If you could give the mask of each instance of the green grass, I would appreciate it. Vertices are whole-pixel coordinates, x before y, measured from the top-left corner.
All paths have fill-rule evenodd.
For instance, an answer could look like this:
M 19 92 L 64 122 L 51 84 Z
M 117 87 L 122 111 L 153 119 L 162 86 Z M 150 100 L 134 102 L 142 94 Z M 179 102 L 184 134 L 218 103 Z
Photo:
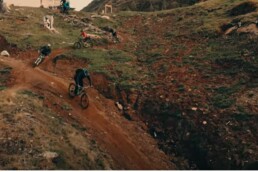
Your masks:
M 228 108 L 235 104 L 236 100 L 234 98 L 221 94 L 219 94 L 212 97 L 212 102 L 215 107 L 223 109 Z
M 242 86 L 239 84 L 235 84 L 237 85 L 233 85 L 232 87 L 225 87 L 223 86 L 216 89 L 215 90 L 217 93 L 227 95 L 231 95 L 239 91 L 239 89 L 240 91 Z
M 141 82 L 141 79 L 142 75 L 139 75 L 139 71 L 140 72 L 134 64 L 135 58 L 123 51 L 114 49 L 109 50 L 91 49 L 84 49 L 82 50 L 78 50 L 72 51 L 71 50 L 70 55 L 79 58 L 87 60 L 89 63 L 88 69 L 92 72 L 101 73 L 103 73 L 107 75 L 109 79 L 111 79 L 114 83 L 119 85 L 125 88 L 130 88 L 133 86 L 139 86 L 139 82 Z
M 107 65 L 117 64 L 123 64 L 125 63 L 133 60 L 128 54 L 122 51 L 118 50 L 109 50 L 91 49 L 85 49 L 81 50 L 75 50 L 70 52 L 70 55 L 83 59 L 88 60 L 90 63 L 90 69 L 96 72 L 101 72 L 105 71 L 105 67 L 109 66 Z M 128 65 L 124 65 L 120 67 L 127 66 Z
M 7 89 L 7 87 L 5 86 L 0 86 L 0 91 Z
M 72 107 L 68 104 L 64 103 L 66 104 L 62 104 L 61 108 L 64 110 L 68 111 L 72 110 Z
M 247 121 L 251 120 L 254 116 L 250 114 L 242 112 L 243 113 L 236 113 L 231 115 L 235 120 L 240 121 Z
M 12 69 L 11 67 L 6 67 L 2 69 L 0 69 L 0 74 L 10 74 L 10 73 Z
M 40 99 L 44 99 L 44 96 L 38 95 L 39 94 L 32 92 L 34 91 L 26 90 L 22 90 L 18 92 L 19 94 L 26 95 L 30 97 L 35 97 Z
M 9 43 L 16 44 L 18 48 L 23 49 L 30 47 L 37 48 L 48 43 L 52 44 L 54 48 L 68 47 L 72 43 L 75 41 L 80 34 L 79 29 L 81 28 L 75 28 L 68 23 L 64 21 L 64 19 L 52 11 L 48 9 L 38 8 L 23 8 L 15 7 L 10 13 L 9 15 L 14 16 L 20 16 L 15 18 L 17 20 L 8 20 L 8 16 L 4 16 L 6 19 L 1 22 L 1 27 L 0 34 L 6 38 Z M 54 15 L 54 25 L 55 29 L 59 32 L 59 34 L 51 33 L 50 31 L 43 27 L 43 16 L 48 14 Z
M 117 24 L 114 20 L 110 20 L 101 18 L 95 18 L 93 21 L 93 23 L 95 26 L 102 27 L 108 26 L 113 28 L 117 28 L 118 26 L 118 22 Z

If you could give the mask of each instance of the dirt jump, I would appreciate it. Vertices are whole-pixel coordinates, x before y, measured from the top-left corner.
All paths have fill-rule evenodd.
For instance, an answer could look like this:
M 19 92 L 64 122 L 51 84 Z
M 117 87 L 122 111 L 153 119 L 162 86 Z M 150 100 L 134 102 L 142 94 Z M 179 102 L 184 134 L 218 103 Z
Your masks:
M 43 62 L 41 67 L 33 68 L 31 64 L 32 59 L 20 60 L 24 58 L 10 57 L 0 57 L 0 63 L 11 67 L 12 69 L 10 83 L 4 94 L 12 94 L 22 89 L 29 89 L 43 95 L 46 99 L 44 105 L 60 114 L 65 118 L 69 119 L 71 116 L 83 126 L 86 126 L 89 131 L 91 136 L 102 149 L 106 150 L 108 154 L 112 157 L 116 169 L 146 170 L 171 169 L 175 169 L 175 168 L 168 158 L 163 152 L 159 150 L 156 141 L 145 131 L 142 123 L 129 121 L 124 118 L 119 111 L 112 100 L 104 98 L 96 89 L 92 88 L 88 89 L 87 92 L 90 99 L 90 106 L 85 110 L 80 107 L 76 98 L 72 99 L 68 96 L 68 87 L 72 80 L 66 78 L 42 69 L 45 68 L 49 68 L 51 62 L 51 58 Z M 54 108 L 53 102 L 64 102 L 70 106 L 71 110 L 68 112 L 59 110 Z M 56 50 L 54 54 L 60 53 L 60 50 Z M 63 66 L 64 68 L 70 66 Z

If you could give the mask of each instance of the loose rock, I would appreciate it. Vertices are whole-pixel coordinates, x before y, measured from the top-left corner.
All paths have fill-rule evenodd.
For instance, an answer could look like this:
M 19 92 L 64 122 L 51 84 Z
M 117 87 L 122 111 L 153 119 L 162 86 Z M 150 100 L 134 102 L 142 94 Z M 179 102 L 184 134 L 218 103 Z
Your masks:
M 1 52 L 1 56 L 8 56 L 9 58 L 10 54 L 5 50 Z

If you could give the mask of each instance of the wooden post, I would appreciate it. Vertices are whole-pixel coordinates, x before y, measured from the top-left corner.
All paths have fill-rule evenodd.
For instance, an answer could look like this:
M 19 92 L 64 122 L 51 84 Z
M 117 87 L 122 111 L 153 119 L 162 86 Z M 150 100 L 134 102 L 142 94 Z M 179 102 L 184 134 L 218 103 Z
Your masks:
M 108 7 L 110 9 L 110 13 L 113 13 L 112 5 L 105 4 L 105 14 L 109 13 L 108 12 Z

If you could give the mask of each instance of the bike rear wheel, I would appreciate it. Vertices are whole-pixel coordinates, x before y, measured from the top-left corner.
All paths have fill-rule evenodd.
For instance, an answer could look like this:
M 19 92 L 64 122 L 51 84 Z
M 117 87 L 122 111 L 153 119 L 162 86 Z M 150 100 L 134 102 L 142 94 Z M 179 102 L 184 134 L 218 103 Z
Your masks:
M 69 94 L 69 95 L 71 98 L 75 97 L 75 89 L 76 85 L 73 83 L 72 82 L 69 86 L 68 90 Z
M 74 46 L 75 49 L 80 49 L 81 48 L 81 44 L 79 42 L 75 42 L 73 46 Z
M 87 41 L 83 43 L 83 46 L 86 48 L 93 47 L 93 44 L 91 39 L 89 38 L 90 39 L 86 40 Z
M 81 97 L 81 107 L 85 109 L 89 106 L 89 99 L 86 93 L 83 93 Z

